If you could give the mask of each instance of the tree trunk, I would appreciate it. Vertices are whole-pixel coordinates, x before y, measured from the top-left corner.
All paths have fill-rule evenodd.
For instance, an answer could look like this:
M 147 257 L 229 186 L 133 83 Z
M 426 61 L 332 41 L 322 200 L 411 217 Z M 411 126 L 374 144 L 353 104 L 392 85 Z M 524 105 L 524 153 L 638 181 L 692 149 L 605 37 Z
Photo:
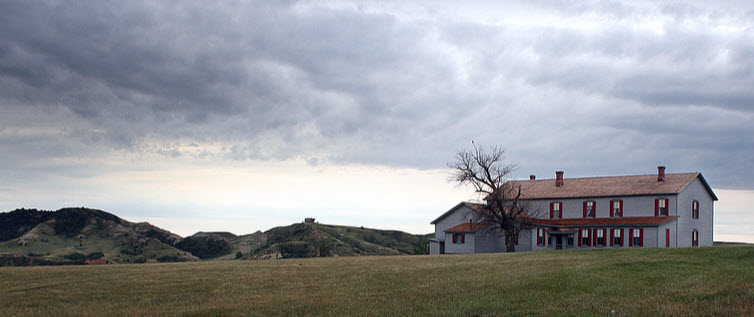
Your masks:
M 506 240 L 506 252 L 515 252 L 515 237 L 513 233 L 510 234 L 506 233 L 505 238 L 506 236 L 505 242 Z

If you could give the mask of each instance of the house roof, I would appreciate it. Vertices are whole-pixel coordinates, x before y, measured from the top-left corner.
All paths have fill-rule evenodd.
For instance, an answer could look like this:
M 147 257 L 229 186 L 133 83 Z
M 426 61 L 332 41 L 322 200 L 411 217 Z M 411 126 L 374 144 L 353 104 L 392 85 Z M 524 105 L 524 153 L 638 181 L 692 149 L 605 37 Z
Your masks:
M 605 197 L 678 194 L 698 177 L 713 199 L 718 200 L 711 188 L 700 172 L 686 173 L 666 174 L 663 182 L 657 182 L 657 174 L 624 176 L 598 177 L 574 178 L 565 178 L 562 186 L 556 188 L 554 179 L 511 181 L 514 186 L 521 185 L 523 199 L 547 199 L 593 197 Z
M 463 223 L 445 230 L 445 232 L 475 232 L 479 230 L 483 229 L 487 227 L 487 224 L 477 223 Z
M 431 222 L 429 223 L 431 224 L 435 224 L 444 218 L 448 215 L 452 213 L 457 209 L 465 206 L 471 208 L 475 209 L 481 206 L 480 204 L 468 202 L 461 202 L 450 209 L 437 218 Z
M 678 218 L 678 216 L 666 216 L 656 217 L 650 216 L 648 217 L 625 217 L 603 218 L 589 218 L 583 219 L 579 218 L 561 219 L 537 219 L 533 221 L 535 224 L 545 226 L 570 227 L 601 226 L 655 226 L 663 224 Z

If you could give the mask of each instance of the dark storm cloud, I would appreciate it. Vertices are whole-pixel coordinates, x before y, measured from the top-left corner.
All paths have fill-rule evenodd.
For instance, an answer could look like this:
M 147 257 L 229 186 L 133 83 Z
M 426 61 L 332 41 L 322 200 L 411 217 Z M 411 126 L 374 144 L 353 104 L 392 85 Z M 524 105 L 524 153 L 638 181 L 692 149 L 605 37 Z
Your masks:
M 510 10 L 487 10 L 488 3 L 459 6 L 415 3 L 411 9 L 388 3 L 251 2 L 170 4 L 130 2 L 60 2 L 3 2 L 0 6 L 0 100 L 5 116 L 0 118 L 0 147 L 15 154 L 0 157 L 9 164 L 28 157 L 59 159 L 104 155 L 112 151 L 125 155 L 154 155 L 168 159 L 185 155 L 204 160 L 229 160 L 302 158 L 314 164 L 325 162 L 379 164 L 428 168 L 442 167 L 456 149 L 472 141 L 509 147 L 510 158 L 534 172 L 566 169 L 580 175 L 634 173 L 661 162 L 679 169 L 709 171 L 720 186 L 753 187 L 754 167 L 751 157 L 754 88 L 754 11 L 728 4 L 712 7 L 705 3 L 653 4 L 550 2 L 546 5 L 512 5 Z M 747 172 L 733 174 L 719 167 L 717 157 L 725 155 Z

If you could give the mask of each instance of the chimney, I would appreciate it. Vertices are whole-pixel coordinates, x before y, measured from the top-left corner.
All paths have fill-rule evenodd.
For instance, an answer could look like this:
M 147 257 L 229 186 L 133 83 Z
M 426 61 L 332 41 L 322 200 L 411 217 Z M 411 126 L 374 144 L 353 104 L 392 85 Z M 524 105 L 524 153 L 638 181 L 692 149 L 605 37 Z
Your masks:
M 565 173 L 562 171 L 556 171 L 556 176 L 555 185 L 556 187 L 560 187 L 564 185 L 563 174 Z
M 531 175 L 530 176 L 530 180 L 535 180 L 536 178 L 537 177 L 533 174 Z
M 658 182 L 664 182 L 665 178 L 665 166 L 658 166 Z

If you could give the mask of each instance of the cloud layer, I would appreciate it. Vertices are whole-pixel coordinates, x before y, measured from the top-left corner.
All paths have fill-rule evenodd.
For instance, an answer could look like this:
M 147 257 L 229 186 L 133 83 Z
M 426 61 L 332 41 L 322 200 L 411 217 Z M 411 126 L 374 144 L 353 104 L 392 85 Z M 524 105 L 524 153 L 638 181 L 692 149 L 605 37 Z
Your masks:
M 361 164 L 440 169 L 456 150 L 471 142 L 503 145 L 525 174 L 534 173 L 548 178 L 558 168 L 573 176 L 652 172 L 657 163 L 669 166 L 669 172 L 702 171 L 715 186 L 754 189 L 754 10 L 734 2 L 713 5 L 700 3 L 549 2 L 545 5 L 471 3 L 467 4 L 343 2 L 236 2 L 221 5 L 213 1 L 172 4 L 130 1 L 58 2 L 12 2 L 0 4 L 0 159 L 6 177 L 49 172 L 78 175 L 108 170 L 113 159 L 188 158 L 200 162 L 303 159 L 310 163 Z

